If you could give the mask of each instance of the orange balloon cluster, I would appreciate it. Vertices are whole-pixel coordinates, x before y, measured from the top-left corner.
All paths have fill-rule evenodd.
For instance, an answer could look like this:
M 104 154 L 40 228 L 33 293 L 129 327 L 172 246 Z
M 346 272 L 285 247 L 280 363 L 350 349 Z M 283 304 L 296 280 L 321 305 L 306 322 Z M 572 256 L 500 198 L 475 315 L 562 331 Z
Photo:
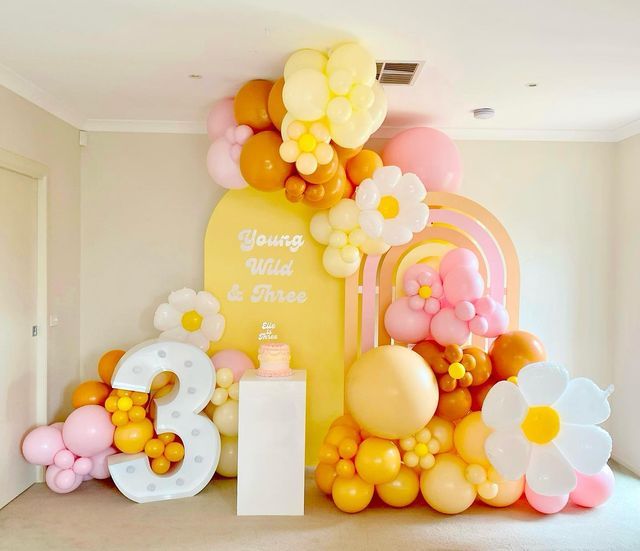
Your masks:
M 183 445 L 174 433 L 163 433 L 147 441 L 144 447 L 144 451 L 151 461 L 151 469 L 157 474 L 165 474 L 170 470 L 171 466 L 181 461 L 184 457 L 185 451 Z
M 279 153 L 283 140 L 281 131 L 283 120 L 287 112 L 282 99 L 284 77 L 274 82 L 266 80 L 251 80 L 243 85 L 234 97 L 234 116 L 237 124 L 250 126 L 256 132 L 242 146 L 239 162 L 240 170 L 245 181 L 257 190 L 268 192 L 284 191 L 287 199 L 292 202 L 301 202 L 316 209 L 328 209 L 335 205 L 343 198 L 352 198 L 356 188 L 363 180 L 372 176 L 374 171 L 382 165 L 382 158 L 373 151 L 360 148 L 348 149 L 331 142 L 333 155 L 328 163 L 320 164 L 311 174 L 302 174 L 297 171 L 294 163 L 284 161 Z

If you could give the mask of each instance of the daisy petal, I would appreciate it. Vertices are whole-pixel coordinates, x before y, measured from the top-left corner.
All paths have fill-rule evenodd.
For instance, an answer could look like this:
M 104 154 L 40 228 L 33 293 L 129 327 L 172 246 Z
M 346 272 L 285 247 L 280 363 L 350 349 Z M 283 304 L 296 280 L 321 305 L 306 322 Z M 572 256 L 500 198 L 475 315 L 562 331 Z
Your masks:
M 201 327 L 201 331 L 209 341 L 218 341 L 222 337 L 225 327 L 225 318 L 220 314 L 213 314 L 215 315 L 204 317 Z
M 498 431 L 491 434 L 487 438 L 484 446 L 488 459 L 492 465 L 501 476 L 508 480 L 517 480 L 523 476 L 527 468 L 531 451 L 531 444 L 525 439 L 520 430 L 511 430 L 507 431 Z
M 398 218 L 413 232 L 416 233 L 421 231 L 426 227 L 429 216 L 429 209 L 427 205 L 423 203 L 418 203 L 400 202 L 400 210 Z
M 371 179 L 366 179 L 357 187 L 355 200 L 358 207 L 362 210 L 368 210 L 375 209 L 378 207 L 380 200 L 380 194 L 376 183 Z
M 393 193 L 396 198 L 401 201 L 409 201 L 414 203 L 423 201 L 426 196 L 426 190 L 420 179 L 414 173 L 408 173 L 403 175 L 398 183 L 395 187 Z
M 568 494 L 575 488 L 577 481 L 575 472 L 567 460 L 553 443 L 542 445 L 536 445 L 532 447 L 529 465 L 526 472 L 526 482 L 534 492 L 546 496 L 558 496 Z
M 612 440 L 609 434 L 602 428 L 591 425 L 572 425 L 562 423 L 560 432 L 554 441 L 560 451 L 575 470 L 587 475 L 597 474 L 607 462 L 611 454 L 612 446 Z
M 569 376 L 567 371 L 562 366 L 549 362 L 540 362 L 532 364 L 528 364 L 518 372 L 518 385 L 528 405 L 551 405 L 561 396 L 567 387 Z
M 220 311 L 220 303 L 216 297 L 212 294 L 206 291 L 200 291 L 197 295 L 195 301 L 195 309 L 201 316 L 206 317 L 211 315 L 216 314 Z
M 369 237 L 376 238 L 381 237 L 383 229 L 384 219 L 381 213 L 376 210 L 365 210 L 359 214 L 359 223 L 362 229 Z
M 391 246 L 395 246 L 402 245 L 411 241 L 413 234 L 410 228 L 400 219 L 396 218 L 397 219 L 390 219 L 384 220 L 382 231 L 382 239 Z
M 158 338 L 162 340 L 185 342 L 187 337 L 188 333 L 180 324 L 179 326 L 172 328 L 161 333 Z
M 168 300 L 170 305 L 180 312 L 185 312 L 193 310 L 195 307 L 195 301 L 196 293 L 193 289 L 184 288 L 171 293 Z
M 168 303 L 162 303 L 156 310 L 154 317 L 154 327 L 160 331 L 165 331 L 181 324 L 181 313 L 179 312 Z
M 379 168 L 375 171 L 373 176 L 381 196 L 388 195 L 395 195 L 394 189 L 400 180 L 402 175 L 401 169 L 396 166 L 384 166 Z
M 570 381 L 565 391 L 553 406 L 557 410 L 560 415 L 562 422 L 581 425 L 593 425 L 602 423 L 609 418 L 611 412 L 608 397 L 612 393 L 610 389 L 602 390 L 595 383 L 589 379 L 583 378 L 577 378 Z
M 505 430 L 518 427 L 524 419 L 527 410 L 527 406 L 518 387 L 510 382 L 504 381 L 500 381 L 493 386 L 489 391 L 483 403 L 482 412 L 482 419 L 486 425 L 496 430 Z
M 193 345 L 199 348 L 205 352 L 209 349 L 210 342 L 205 336 L 202 331 L 199 330 L 189 333 L 186 340 L 188 343 Z

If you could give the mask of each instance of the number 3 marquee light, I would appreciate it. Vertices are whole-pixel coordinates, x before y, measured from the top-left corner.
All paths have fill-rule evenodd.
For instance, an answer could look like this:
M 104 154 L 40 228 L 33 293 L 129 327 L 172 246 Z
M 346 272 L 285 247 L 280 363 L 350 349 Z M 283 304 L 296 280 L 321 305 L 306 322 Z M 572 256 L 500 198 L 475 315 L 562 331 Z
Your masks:
M 185 448 L 185 455 L 180 465 L 165 476 L 156 474 L 150 468 L 148 459 L 143 452 L 134 455 L 120 454 L 109 457 L 109 469 L 112 477 L 119 490 L 130 499 L 140 503 L 193 496 L 202 490 L 212 478 L 217 467 L 220 455 L 220 436 L 215 424 L 202 411 L 211 398 L 215 387 L 216 376 L 210 360 L 204 352 L 193 346 L 182 342 L 148 341 L 133 348 L 121 359 L 112 379 L 113 388 L 144 392 L 149 392 L 153 377 L 164 371 L 171 371 L 179 378 L 172 392 L 156 400 L 155 428 L 157 433 L 171 432 L 180 436 Z

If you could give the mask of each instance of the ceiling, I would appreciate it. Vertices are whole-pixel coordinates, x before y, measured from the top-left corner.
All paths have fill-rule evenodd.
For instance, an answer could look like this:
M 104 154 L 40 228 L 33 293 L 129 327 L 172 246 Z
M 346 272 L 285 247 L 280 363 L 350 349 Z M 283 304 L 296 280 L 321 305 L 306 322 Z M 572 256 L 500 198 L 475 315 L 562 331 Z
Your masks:
M 208 107 L 216 99 L 231 95 L 248 78 L 277 78 L 289 53 L 301 47 L 325 48 L 344 40 L 360 40 L 380 60 L 427 60 L 415 85 L 410 87 L 386 86 L 390 110 L 382 133 L 409 126 L 432 125 L 449 130 L 455 137 L 545 139 L 589 139 L 613 141 L 640 131 L 640 3 L 636 0 L 374 0 L 256 1 L 174 0 L 3 0 L 0 6 L 0 83 L 82 129 L 187 132 L 202 131 Z M 471 109 L 492 106 L 497 114 L 492 120 L 474 120 Z M 204 76 L 199 81 L 187 77 L 193 72 Z

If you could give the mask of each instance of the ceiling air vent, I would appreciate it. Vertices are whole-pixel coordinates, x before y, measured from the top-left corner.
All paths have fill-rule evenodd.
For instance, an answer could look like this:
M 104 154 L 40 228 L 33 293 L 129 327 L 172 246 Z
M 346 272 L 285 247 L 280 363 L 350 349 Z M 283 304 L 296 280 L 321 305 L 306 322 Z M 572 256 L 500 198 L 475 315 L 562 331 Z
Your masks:
M 381 84 L 400 85 L 413 85 L 416 81 L 423 64 L 423 62 L 417 61 L 406 62 L 392 61 L 378 61 L 376 64 L 376 78 Z

